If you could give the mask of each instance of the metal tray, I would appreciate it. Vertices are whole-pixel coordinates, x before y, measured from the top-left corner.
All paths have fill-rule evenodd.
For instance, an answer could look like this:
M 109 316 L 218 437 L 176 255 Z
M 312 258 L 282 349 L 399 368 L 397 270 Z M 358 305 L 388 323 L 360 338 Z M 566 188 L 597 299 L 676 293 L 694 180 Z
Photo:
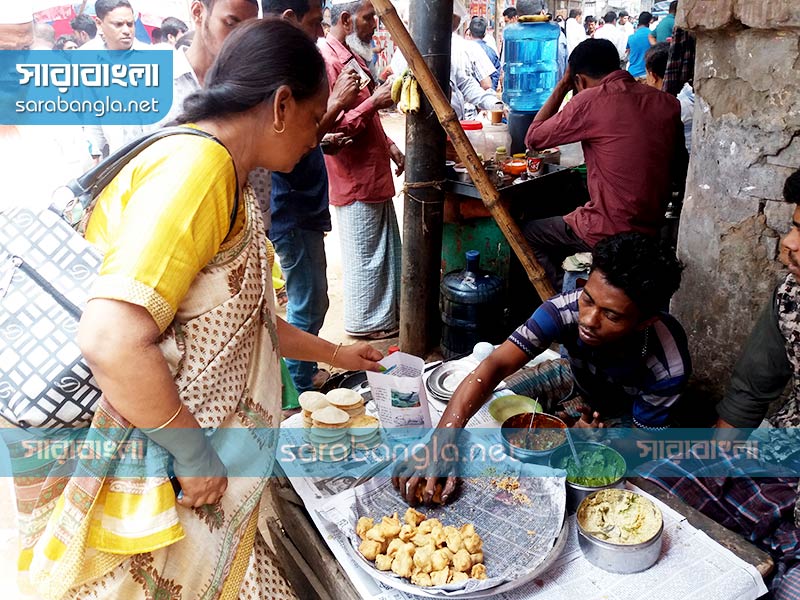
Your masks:
M 463 381 L 474 368 L 474 365 L 465 363 L 458 361 L 450 361 L 441 364 L 432 371 L 426 382 L 426 389 L 429 391 L 433 398 L 442 402 L 448 402 L 460 383 Z

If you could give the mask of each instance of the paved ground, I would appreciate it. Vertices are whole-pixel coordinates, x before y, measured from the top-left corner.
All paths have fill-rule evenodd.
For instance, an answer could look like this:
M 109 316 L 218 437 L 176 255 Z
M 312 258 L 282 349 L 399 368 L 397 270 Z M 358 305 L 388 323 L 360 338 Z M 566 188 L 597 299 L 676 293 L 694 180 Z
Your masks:
M 0 583 L 0 588 L 3 592 L 3 600 L 22 600 L 24 596 L 17 590 L 16 581 L 17 541 L 14 497 L 10 478 L 0 478 Z M 343 308 L 342 269 L 346 266 L 342 264 L 336 223 L 334 216 L 333 231 L 326 238 L 326 249 L 328 264 L 329 294 L 331 306 L 321 333 L 322 337 L 334 342 L 350 343 L 354 340 L 346 335 L 343 328 Z M 387 113 L 382 119 L 387 133 L 401 149 L 405 149 L 405 118 L 397 113 Z M 398 194 L 395 200 L 395 206 L 402 233 L 402 200 Z M 387 347 L 398 342 L 396 338 L 373 343 L 385 353 Z M 265 506 L 261 513 L 262 519 L 271 512 Z M 401 191 L 402 177 L 397 181 L 396 190 Z M 4 448 L 0 447 L 0 452 L 4 452 Z M 267 539 L 266 530 L 262 528 Z M 24 599 L 31 600 L 29 596 Z

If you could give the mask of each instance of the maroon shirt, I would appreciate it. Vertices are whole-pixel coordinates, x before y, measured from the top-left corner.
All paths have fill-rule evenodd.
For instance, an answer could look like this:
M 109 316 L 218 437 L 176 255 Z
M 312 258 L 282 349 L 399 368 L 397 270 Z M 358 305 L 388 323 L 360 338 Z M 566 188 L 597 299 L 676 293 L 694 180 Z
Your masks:
M 544 149 L 578 141 L 582 143 L 587 169 L 587 180 L 590 202 L 564 217 L 565 221 L 580 238 L 591 246 L 607 236 L 626 231 L 636 231 L 654 235 L 661 226 L 670 192 L 670 174 L 679 132 L 682 128 L 680 117 L 680 104 L 674 96 L 637 82 L 627 71 L 618 70 L 605 77 L 599 86 L 587 89 L 574 96 L 561 111 L 549 119 L 532 123 L 526 135 L 526 143 L 529 148 Z
M 329 193 L 330 205 L 344 206 L 357 202 L 383 202 L 393 198 L 395 191 L 391 168 L 389 149 L 391 142 L 384 132 L 378 111 L 371 98 L 373 87 L 372 83 L 359 92 L 352 109 L 345 112 L 332 131 L 342 132 L 354 141 L 335 155 L 324 155 L 329 178 Z M 349 49 L 329 34 L 321 45 L 321 52 L 326 64 L 328 79 L 331 89 L 346 63 L 355 56 Z M 361 58 L 357 57 L 361 68 L 369 74 L 369 69 Z

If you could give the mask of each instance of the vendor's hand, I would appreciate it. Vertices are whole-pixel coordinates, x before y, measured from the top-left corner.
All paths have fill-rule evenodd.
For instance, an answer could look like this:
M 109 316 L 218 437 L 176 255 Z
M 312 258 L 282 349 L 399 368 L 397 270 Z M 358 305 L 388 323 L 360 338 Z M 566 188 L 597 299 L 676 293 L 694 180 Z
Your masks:
M 381 367 L 377 362 L 383 358 L 382 354 L 368 343 L 363 341 L 345 346 L 341 346 L 336 354 L 335 361 L 331 366 L 354 371 L 364 370 L 369 371 L 379 371 Z
M 328 110 L 337 112 L 343 110 L 348 110 L 356 98 L 360 90 L 360 78 L 358 74 L 351 69 L 346 69 L 341 72 L 335 82 L 328 99 Z
M 400 176 L 404 172 L 405 166 L 405 157 L 404 155 L 395 144 L 391 144 L 389 151 L 391 159 L 397 167 L 395 171 L 396 176 Z
M 429 505 L 444 504 L 450 499 L 458 484 L 458 456 L 445 456 L 446 448 L 455 446 L 456 430 L 439 428 L 434 430 L 434 436 L 438 436 L 435 444 L 433 439 L 425 446 L 416 450 L 408 459 L 398 462 L 393 468 L 392 484 L 406 502 L 412 507 L 421 503 Z M 434 448 L 439 452 L 439 456 L 434 456 Z
M 176 500 L 178 504 L 187 508 L 196 508 L 208 504 L 215 504 L 220 501 L 228 485 L 228 480 L 226 476 L 220 477 L 185 477 L 175 476 L 181 487 L 181 491 Z
M 329 133 L 324 136 L 320 143 L 320 147 L 322 148 L 324 154 L 329 155 L 336 155 L 344 148 L 352 144 L 353 139 L 340 132 L 335 133 Z
M 600 415 L 600 413 L 596 411 L 592 411 L 591 407 L 585 406 L 579 409 L 581 416 L 571 427 L 588 429 L 605 428 L 606 426 Z
M 584 404 L 573 407 L 569 412 L 563 411 L 559 411 L 555 413 L 557 417 L 564 421 L 569 427 L 580 428 L 586 429 L 605 428 L 606 426 L 599 412 L 593 410 Z
M 372 100 L 377 110 L 391 107 L 393 105 L 393 101 L 391 97 L 391 91 L 392 83 L 389 80 L 376 88 L 372 95 Z

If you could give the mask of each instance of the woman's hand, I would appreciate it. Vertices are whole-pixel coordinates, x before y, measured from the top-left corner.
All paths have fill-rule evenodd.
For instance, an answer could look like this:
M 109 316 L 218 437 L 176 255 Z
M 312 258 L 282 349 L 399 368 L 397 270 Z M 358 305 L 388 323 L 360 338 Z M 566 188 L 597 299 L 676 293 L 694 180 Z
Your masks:
M 335 363 L 330 366 L 356 371 L 360 370 L 373 371 L 380 371 L 380 366 L 377 361 L 381 360 L 383 356 L 380 352 L 364 341 L 340 347 L 336 353 Z
M 107 400 L 124 418 L 137 427 L 151 440 L 165 449 L 173 458 L 173 470 L 182 488 L 183 496 L 176 501 L 183 506 L 192 507 L 218 502 L 227 487 L 227 472 L 211 443 L 190 411 L 182 405 L 173 377 L 158 344 L 160 333 L 152 317 L 144 308 L 126 302 L 104 299 L 94 299 L 88 303 L 81 320 L 78 337 L 79 346 Z
M 593 410 L 588 406 L 584 405 L 577 408 L 580 414 L 580 418 L 576 418 L 565 413 L 557 413 L 557 416 L 566 422 L 569 427 L 585 429 L 592 429 L 605 428 L 606 425 L 599 412 Z
M 181 491 L 177 497 L 177 502 L 184 507 L 197 507 L 207 504 L 215 504 L 220 500 L 227 486 L 227 470 L 212 443 L 211 439 L 206 436 L 204 430 L 197 427 L 191 428 L 169 428 L 142 431 L 148 438 L 168 451 L 173 456 L 172 469 L 181 487 Z M 188 413 L 188 409 L 181 412 Z
M 175 476 L 180 484 L 181 490 L 177 497 L 177 503 L 186 508 L 196 508 L 208 504 L 215 504 L 220 501 L 228 485 L 228 477 L 181 477 Z

